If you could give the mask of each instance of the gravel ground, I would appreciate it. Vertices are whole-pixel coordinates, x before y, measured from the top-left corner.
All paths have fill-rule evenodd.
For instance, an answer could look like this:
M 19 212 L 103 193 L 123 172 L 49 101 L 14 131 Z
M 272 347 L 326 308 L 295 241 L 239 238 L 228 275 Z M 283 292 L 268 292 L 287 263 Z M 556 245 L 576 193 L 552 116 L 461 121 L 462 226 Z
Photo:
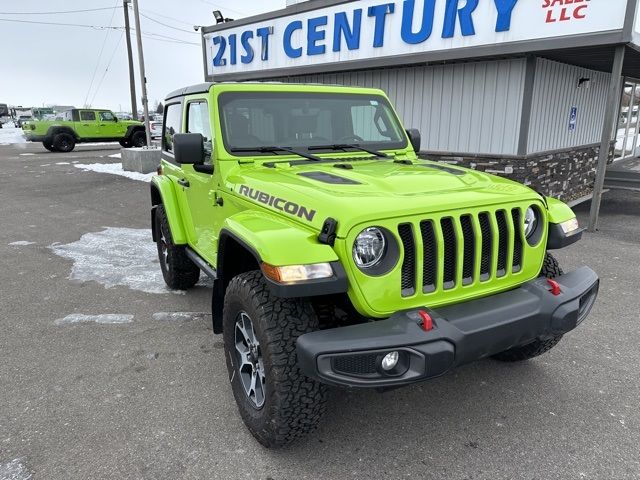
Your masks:
M 463 367 L 434 381 L 390 392 L 332 390 L 327 414 L 318 432 L 281 451 L 268 451 L 256 443 L 241 423 L 227 382 L 221 338 L 212 334 L 210 323 L 210 290 L 206 282 L 182 296 L 163 289 L 148 234 L 148 183 L 78 168 L 74 164 L 116 163 L 115 150 L 104 146 L 81 146 L 69 154 L 48 153 L 39 145 L 0 146 L 0 480 L 54 479 L 399 479 L 640 479 L 639 297 L 637 280 L 640 262 L 640 193 L 612 192 L 606 195 L 600 232 L 556 254 L 566 270 L 589 264 L 602 278 L 600 297 L 589 320 L 549 353 L 531 362 L 512 365 L 487 360 Z M 583 223 L 588 214 L 588 205 L 577 209 Z

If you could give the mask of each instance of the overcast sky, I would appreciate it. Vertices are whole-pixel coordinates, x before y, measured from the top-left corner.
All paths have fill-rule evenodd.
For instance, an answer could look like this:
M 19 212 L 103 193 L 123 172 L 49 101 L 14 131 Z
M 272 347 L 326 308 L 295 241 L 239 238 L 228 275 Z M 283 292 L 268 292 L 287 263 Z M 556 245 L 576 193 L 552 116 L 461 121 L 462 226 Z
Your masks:
M 51 104 L 82 106 L 87 102 L 94 107 L 130 111 L 130 100 L 126 46 L 122 30 L 114 29 L 107 30 L 70 26 L 59 26 L 4 21 L 40 22 L 122 27 L 124 23 L 122 0 L 1 0 L 0 6 L 0 103 L 27 106 L 39 106 Z M 194 32 L 193 25 L 210 25 L 214 23 L 212 10 L 221 10 L 226 17 L 240 18 L 285 7 L 285 0 L 139 0 L 140 12 L 167 26 L 142 17 L 143 45 L 148 85 L 150 107 L 172 90 L 204 80 L 200 35 Z M 134 36 L 132 35 L 136 73 L 138 108 L 141 109 L 139 80 Z M 39 13 L 104 8 L 99 11 L 65 14 Z M 131 27 L 136 27 L 131 14 Z M 175 43 L 173 39 L 189 43 Z

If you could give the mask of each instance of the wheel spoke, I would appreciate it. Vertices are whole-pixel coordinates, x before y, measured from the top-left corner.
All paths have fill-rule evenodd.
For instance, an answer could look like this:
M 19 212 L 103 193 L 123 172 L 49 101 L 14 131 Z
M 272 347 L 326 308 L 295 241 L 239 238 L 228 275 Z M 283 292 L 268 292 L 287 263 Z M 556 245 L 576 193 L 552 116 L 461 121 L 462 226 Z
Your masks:
M 240 312 L 236 318 L 234 338 L 235 340 L 235 350 L 236 366 L 242 386 L 248 398 L 256 408 L 260 408 L 264 405 L 265 397 L 265 386 L 266 380 L 261 349 L 250 317 L 244 312 Z

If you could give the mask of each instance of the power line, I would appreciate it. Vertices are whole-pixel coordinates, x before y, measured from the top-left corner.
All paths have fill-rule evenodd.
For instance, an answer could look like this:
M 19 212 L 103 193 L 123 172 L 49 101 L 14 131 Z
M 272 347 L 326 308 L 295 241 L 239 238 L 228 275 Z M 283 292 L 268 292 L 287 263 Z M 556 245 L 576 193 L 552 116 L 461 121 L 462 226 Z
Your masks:
M 149 20 L 156 23 L 168 28 L 179 31 L 198 35 L 198 33 L 192 30 L 187 30 L 176 27 L 171 26 L 167 24 L 154 19 L 148 16 L 143 13 L 140 13 L 141 16 L 144 17 Z
M 107 28 L 105 35 L 96 64 L 93 72 L 88 90 L 85 99 L 84 104 L 86 104 L 92 88 L 95 78 L 101 59 L 110 32 Z M 112 14 L 109 22 L 109 26 L 112 25 L 115 14 L 115 8 L 118 6 L 119 0 L 116 0 Z
M 84 24 L 61 23 L 59 22 L 49 22 L 33 21 L 13 19 L 0 19 L 0 22 L 6 22 L 21 23 L 34 24 L 47 25 L 62 26 L 81 27 L 94 29 L 96 30 L 119 29 L 124 28 L 122 27 L 104 26 L 100 26 Z
M 141 11 L 151 15 L 153 15 L 173 21 L 179 23 L 190 26 L 192 26 L 195 24 L 188 22 L 175 18 L 152 11 L 145 9 L 140 9 Z
M 98 93 L 110 67 L 124 36 L 124 31 L 123 31 L 116 45 L 110 58 L 106 68 L 100 80 L 92 97 L 90 104 L 92 105 Z
M 88 28 L 96 30 L 117 30 L 121 31 L 124 30 L 124 26 L 104 26 L 84 24 L 75 24 L 52 22 L 26 21 L 14 19 L 0 19 L 0 22 L 12 22 L 34 24 L 58 26 L 66 26 Z M 161 37 L 173 43 L 180 43 L 200 46 L 200 43 L 190 42 L 173 37 L 166 36 L 152 32 L 148 32 L 142 31 L 143 37 L 147 36 L 151 39 L 160 40 L 160 38 L 154 38 L 151 36 L 156 36 Z
M 248 14 L 234 9 L 226 6 L 221 6 L 216 4 L 216 3 L 206 0 L 201 0 L 201 2 L 217 8 L 217 9 L 224 10 L 229 10 L 243 16 L 248 16 Z
M 90 12 L 109 10 L 113 9 L 115 7 L 105 7 L 103 8 L 86 9 L 78 10 L 63 11 L 41 12 L 0 12 L 0 15 L 43 15 L 64 14 Z

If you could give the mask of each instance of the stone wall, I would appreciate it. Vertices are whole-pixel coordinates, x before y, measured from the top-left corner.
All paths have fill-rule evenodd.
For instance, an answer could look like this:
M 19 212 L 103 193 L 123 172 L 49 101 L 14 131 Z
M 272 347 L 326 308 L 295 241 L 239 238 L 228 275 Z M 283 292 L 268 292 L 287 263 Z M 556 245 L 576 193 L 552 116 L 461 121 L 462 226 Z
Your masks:
M 592 194 L 595 177 L 595 172 L 600 148 L 600 144 L 523 156 L 511 156 L 497 157 L 467 154 L 455 154 L 422 152 L 418 155 L 422 158 L 458 165 L 501 176 L 523 183 L 548 196 L 560 199 L 566 202 L 574 201 Z M 609 156 L 609 162 L 613 160 L 613 142 Z

